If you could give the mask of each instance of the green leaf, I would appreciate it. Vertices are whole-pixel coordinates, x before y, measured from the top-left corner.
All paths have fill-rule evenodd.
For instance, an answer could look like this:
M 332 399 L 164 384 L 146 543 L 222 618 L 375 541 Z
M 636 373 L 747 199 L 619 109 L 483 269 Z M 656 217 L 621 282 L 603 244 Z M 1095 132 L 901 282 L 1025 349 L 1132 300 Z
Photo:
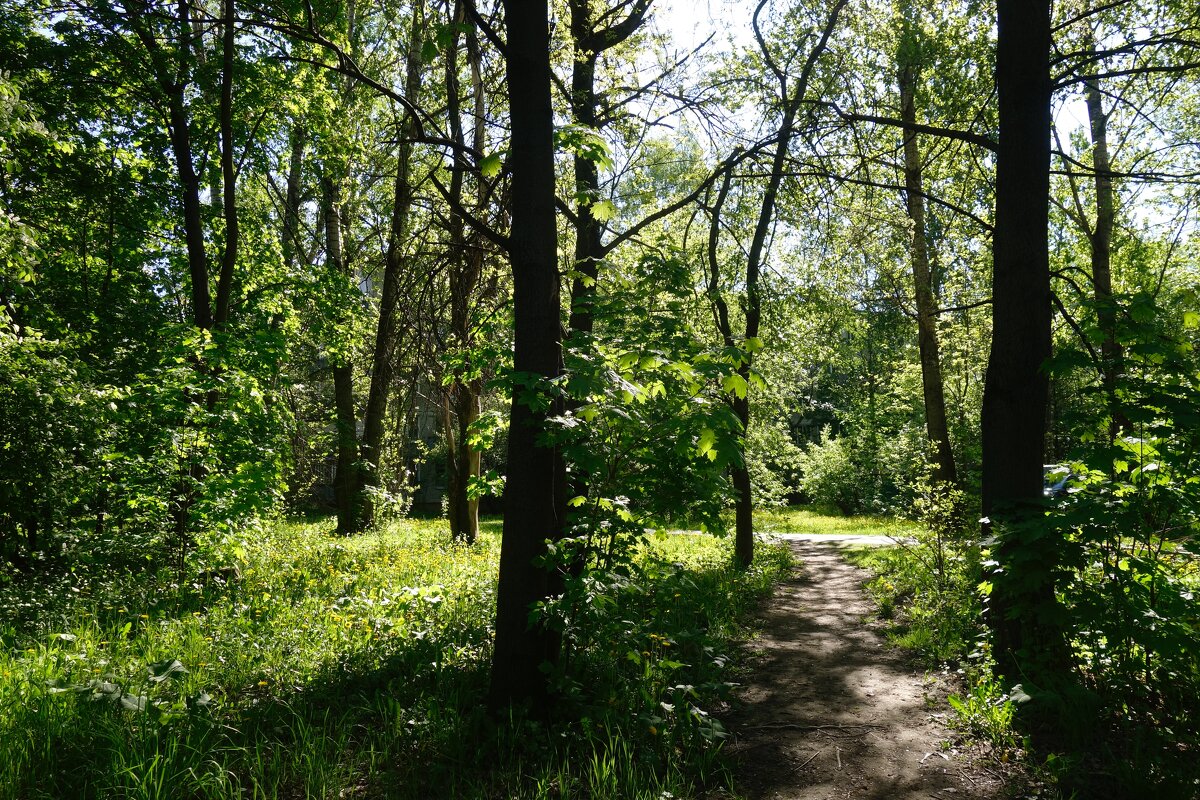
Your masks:
M 149 702 L 147 697 L 140 695 L 133 695 L 123 694 L 120 699 L 121 706 L 129 710 L 142 712 L 146 710 Z
M 704 428 L 700 433 L 697 444 L 697 455 L 702 456 L 706 456 L 711 460 L 715 459 L 716 455 L 714 448 L 717 438 L 716 433 L 712 430 L 708 428 Z
M 153 682 L 161 682 L 169 678 L 176 677 L 187 673 L 188 671 L 178 659 L 169 659 L 149 665 L 149 669 L 150 673 L 149 680 Z
M 1183 327 L 1186 329 L 1195 329 L 1200 326 L 1200 312 L 1190 311 L 1185 311 L 1183 315 Z
M 479 167 L 481 173 L 484 178 L 494 178 L 500 173 L 502 165 L 502 161 L 499 153 L 493 153 L 488 155 L 480 161 Z
M 735 394 L 739 398 L 743 399 L 747 396 L 748 386 L 747 380 L 737 373 L 726 376 L 722 381 L 722 387 L 724 391 Z
M 606 200 L 602 200 L 591 205 L 591 214 L 593 218 L 602 223 L 611 220 L 616 214 L 617 210 L 614 204 L 610 201 Z

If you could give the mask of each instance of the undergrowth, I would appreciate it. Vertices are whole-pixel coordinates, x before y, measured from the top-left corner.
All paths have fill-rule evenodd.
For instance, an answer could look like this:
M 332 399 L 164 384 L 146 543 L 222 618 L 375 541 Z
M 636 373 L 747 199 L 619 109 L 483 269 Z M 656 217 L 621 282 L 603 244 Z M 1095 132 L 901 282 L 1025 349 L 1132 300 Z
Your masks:
M 547 724 L 520 714 L 496 721 L 485 710 L 499 536 L 490 524 L 472 548 L 451 544 L 442 523 L 403 521 L 375 534 L 348 539 L 330 538 L 327 524 L 278 524 L 225 548 L 211 564 L 193 566 L 184 578 L 172 572 L 67 571 L 43 587 L 18 586 L 5 594 L 0 684 L 0 800 L 48 798 L 523 797 L 657 798 L 686 796 L 729 780 L 719 754 L 724 732 L 706 711 L 727 689 L 726 643 L 739 633 L 738 616 L 788 568 L 785 550 L 764 545 L 753 569 L 742 574 L 728 567 L 728 543 L 708 536 L 668 536 L 649 540 L 626 575 L 594 578 L 587 636 L 575 636 L 558 677 L 561 707 Z
M 1043 529 L 1062 537 L 1063 560 L 1072 568 L 1058 587 L 1058 602 L 1070 633 L 1074 660 L 1066 688 L 1050 697 L 1065 735 L 1052 750 L 1038 752 L 1035 773 L 1077 797 L 1114 798 L 1156 797 L 1186 800 L 1200 797 L 1200 736 L 1196 723 L 1200 680 L 1197 561 L 1193 527 L 1172 527 L 1153 518 L 1159 507 L 1126 499 L 1138 489 L 1076 464 L 1071 497 L 1048 504 Z M 982 614 L 990 584 L 982 568 L 989 556 L 967 524 L 949 511 L 960 503 L 925 495 L 926 507 L 916 509 L 925 520 L 925 529 L 894 547 L 856 551 L 851 558 L 875 574 L 867 584 L 894 641 L 917 652 L 929 665 L 961 676 L 960 694 L 948 698 L 959 728 L 990 743 L 1001 760 L 1032 753 L 1022 723 L 1023 706 L 1032 699 L 1018 681 L 1003 682 L 995 674 Z

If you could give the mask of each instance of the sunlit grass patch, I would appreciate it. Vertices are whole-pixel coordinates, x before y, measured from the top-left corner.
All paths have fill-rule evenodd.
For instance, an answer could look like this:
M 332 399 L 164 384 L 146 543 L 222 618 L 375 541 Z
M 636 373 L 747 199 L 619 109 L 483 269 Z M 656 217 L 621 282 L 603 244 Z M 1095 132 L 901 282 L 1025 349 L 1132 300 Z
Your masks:
M 911 536 L 919 529 L 918 525 L 909 521 L 890 518 L 860 515 L 845 516 L 816 507 L 808 506 L 790 506 L 782 508 L 769 508 L 756 510 L 754 518 L 756 531 L 767 533 L 793 533 L 851 535 L 879 535 L 903 537 Z
M 471 548 L 451 543 L 444 521 L 403 521 L 376 533 L 347 539 L 335 538 L 327 521 L 269 526 L 210 554 L 225 580 L 182 580 L 166 571 L 135 576 L 147 584 L 132 592 L 130 576 L 88 582 L 76 600 L 22 629 L 9 628 L 0 659 L 0 800 L 63 797 L 223 798 L 234 797 L 658 797 L 724 781 L 719 731 L 703 708 L 721 692 L 725 642 L 739 631 L 739 617 L 787 568 L 785 552 L 765 546 L 753 569 L 740 573 L 729 567 L 729 541 L 706 536 L 652 538 L 629 575 L 598 582 L 595 597 L 608 612 L 604 633 L 580 644 L 563 675 L 563 715 L 550 727 L 515 718 L 499 724 L 484 713 L 499 544 L 498 523 L 487 523 Z

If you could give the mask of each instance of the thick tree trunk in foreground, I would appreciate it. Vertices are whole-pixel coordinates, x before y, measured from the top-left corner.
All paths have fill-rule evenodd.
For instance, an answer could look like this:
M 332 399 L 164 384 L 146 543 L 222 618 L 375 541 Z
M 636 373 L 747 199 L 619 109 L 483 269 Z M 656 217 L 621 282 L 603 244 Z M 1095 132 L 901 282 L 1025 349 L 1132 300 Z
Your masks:
M 513 273 L 514 365 L 517 375 L 542 382 L 559 376 L 562 362 L 559 281 L 556 259 L 555 181 L 548 8 L 546 0 L 504 0 L 507 35 L 506 71 L 510 97 L 512 192 L 514 198 L 509 246 Z M 534 563 L 546 553 L 546 541 L 561 537 L 565 515 L 565 469 L 559 451 L 544 441 L 549 415 L 556 412 L 528 402 L 529 389 L 516 385 L 511 409 L 504 514 L 490 701 L 494 709 L 529 700 L 537 710 L 548 694 L 548 677 L 540 665 L 557 660 L 560 638 L 552 630 L 529 620 L 532 605 L 558 593 L 560 582 L 554 572 Z
M 927 435 L 936 448 L 936 458 L 932 478 L 935 485 L 942 483 L 957 484 L 956 467 L 949 437 L 936 322 L 936 307 L 933 294 L 925 218 L 925 202 L 922 168 L 916 132 L 907 128 L 903 134 L 903 146 L 907 213 L 913 224 L 911 253 L 918 332 L 918 339 Z M 906 62 L 910 57 L 902 47 L 899 82 L 903 121 L 911 125 L 916 123 L 915 99 L 916 65 Z
M 983 510 L 997 539 L 992 556 L 1000 563 L 993 575 L 988 615 L 999 672 L 1010 681 L 1043 686 L 1064 673 L 1066 645 L 1055 608 L 1054 581 L 1061 553 L 1061 540 L 1042 517 L 1042 472 L 1048 381 L 1042 366 L 1051 354 L 1051 305 L 1048 256 L 1048 223 L 1051 83 L 1049 74 L 1050 0 L 1001 0 L 998 9 L 997 79 L 999 117 L 994 244 L 993 333 L 982 412 L 983 466 Z

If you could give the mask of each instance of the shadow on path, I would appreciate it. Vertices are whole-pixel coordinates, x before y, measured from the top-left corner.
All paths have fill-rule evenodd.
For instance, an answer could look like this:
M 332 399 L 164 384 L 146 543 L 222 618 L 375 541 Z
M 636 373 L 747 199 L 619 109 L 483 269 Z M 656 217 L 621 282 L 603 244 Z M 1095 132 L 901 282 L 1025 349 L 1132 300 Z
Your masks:
M 913 800 L 1002 797 L 1001 784 L 993 774 L 974 765 L 946 744 L 953 738 L 936 715 L 944 709 L 939 688 L 925 681 L 902 651 L 889 645 L 869 621 L 874 609 L 862 587 L 868 573 L 843 561 L 835 541 L 789 539 L 789 545 L 802 564 L 794 578 L 780 585 L 760 616 L 761 635 L 746 646 L 754 655 L 749 682 L 736 693 L 740 701 L 723 719 L 735 737 L 729 747 L 737 764 L 737 786 L 749 798 Z

